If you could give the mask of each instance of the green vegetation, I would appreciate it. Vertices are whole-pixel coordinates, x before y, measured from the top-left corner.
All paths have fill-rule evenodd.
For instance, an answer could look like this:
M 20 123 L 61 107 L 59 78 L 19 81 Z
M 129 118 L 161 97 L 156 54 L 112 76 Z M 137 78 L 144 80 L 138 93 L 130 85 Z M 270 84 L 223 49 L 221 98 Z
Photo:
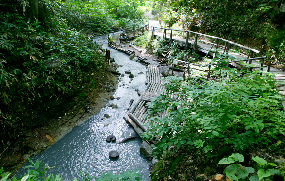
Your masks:
M 196 31 L 220 37 L 231 40 L 235 42 L 247 45 L 247 46 L 261 50 L 263 54 L 267 53 L 270 60 L 279 63 L 284 63 L 284 43 L 285 45 L 284 35 L 285 25 L 283 20 L 285 19 L 284 1 L 278 0 L 247 0 L 243 1 L 225 0 L 191 0 L 187 1 L 181 0 L 174 1 L 170 0 L 152 0 L 153 5 L 159 16 L 161 21 L 168 27 L 179 27 L 182 29 Z
M 60 175 L 60 174 L 55 176 L 52 174 L 48 174 L 48 170 L 53 169 L 48 166 L 49 165 L 44 165 L 44 164 L 37 160 L 35 163 L 29 159 L 29 162 L 32 164 L 28 166 L 25 168 L 29 168 L 27 172 L 28 172 L 24 177 L 20 178 L 12 177 L 14 178 L 9 178 L 10 174 L 11 173 L 5 172 L 4 172 L 2 167 L 0 170 L 0 177 L 1 181 L 44 181 L 63 181 L 63 180 Z M 109 180 L 116 181 L 125 181 L 130 180 L 134 181 L 137 180 L 141 180 L 140 174 L 136 173 L 139 170 L 135 170 L 133 171 L 128 170 L 119 174 L 115 175 L 112 172 L 102 173 L 101 176 L 95 179 L 97 181 L 111 181 Z M 84 181 L 89 181 L 94 180 L 95 177 L 89 175 L 91 174 L 88 173 L 80 170 L 80 174 L 82 178 L 79 180 Z M 77 181 L 77 178 L 74 178 L 74 181 Z
M 285 152 L 285 145 L 283 140 L 285 133 L 285 115 L 281 102 L 281 97 L 275 87 L 275 82 L 272 75 L 258 72 L 241 72 L 223 67 L 222 64 L 217 68 L 216 73 L 220 77 L 214 81 L 208 81 L 198 78 L 192 77 L 186 81 L 178 77 L 170 77 L 164 80 L 165 93 L 161 95 L 149 104 L 150 122 L 148 126 L 149 128 L 144 135 L 144 139 L 156 141 L 153 152 L 153 155 L 157 158 L 163 160 L 163 167 L 157 165 L 152 175 L 152 180 L 159 180 L 170 177 L 175 180 L 187 180 L 190 178 L 195 178 L 200 174 L 205 174 L 209 176 L 218 173 L 222 173 L 223 167 L 216 164 L 224 157 L 233 153 L 237 153 L 245 155 L 245 160 L 246 166 L 252 166 L 253 164 L 249 159 L 252 154 L 263 156 L 264 153 L 269 153 L 273 156 L 280 155 Z M 161 118 L 160 115 L 167 109 L 167 115 Z
M 51 119 L 60 117 L 75 106 L 83 105 L 90 93 L 98 94 L 108 80 L 110 67 L 106 62 L 104 56 L 105 52 L 100 46 L 92 42 L 92 34 L 96 35 L 105 33 L 123 28 L 130 29 L 143 23 L 142 12 L 138 7 L 143 2 L 137 2 L 117 0 L 91 1 L 82 1 L 68 0 L 64 1 L 36 0 L 5 0 L 0 2 L 0 109 L 0 153 L 17 141 L 17 139 L 21 139 L 25 140 L 25 132 L 29 132 L 34 129 L 48 124 Z M 22 146 L 28 152 L 34 149 L 26 146 L 24 141 L 20 141 Z
M 252 181 L 264 180 L 264 178 L 270 177 L 270 179 L 274 179 L 273 178 L 272 176 L 280 173 L 280 170 L 276 169 L 272 169 L 272 167 L 277 167 L 277 165 L 272 163 L 267 163 L 267 161 L 257 156 L 256 157 L 252 157 L 252 160 L 257 164 L 254 166 L 258 167 L 256 169 L 258 169 L 256 173 L 255 169 L 253 167 L 247 167 L 243 166 L 240 164 L 234 164 L 232 163 L 239 162 L 244 162 L 244 156 L 238 153 L 235 153 L 230 156 L 221 160 L 220 160 L 219 164 L 230 164 L 230 165 L 226 167 L 225 172 L 227 176 L 231 180 L 235 180 L 248 179 Z

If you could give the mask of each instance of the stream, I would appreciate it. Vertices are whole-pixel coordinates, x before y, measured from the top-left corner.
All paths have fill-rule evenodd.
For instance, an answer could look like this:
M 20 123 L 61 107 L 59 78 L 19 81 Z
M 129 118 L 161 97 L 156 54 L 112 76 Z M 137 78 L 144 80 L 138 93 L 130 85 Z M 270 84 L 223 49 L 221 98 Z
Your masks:
M 103 44 L 103 48 L 111 50 L 111 56 L 119 66 L 117 71 L 125 76 L 120 75 L 117 89 L 113 96 L 115 99 L 108 102 L 106 107 L 102 108 L 99 112 L 82 124 L 73 128 L 72 131 L 67 134 L 61 139 L 40 154 L 31 158 L 34 161 L 39 160 L 51 167 L 56 166 L 48 172 L 54 175 L 60 174 L 64 180 L 73 180 L 75 176 L 79 180 L 81 180 L 79 170 L 86 171 L 92 176 L 99 177 L 101 173 L 111 171 L 115 174 L 128 170 L 138 169 L 144 181 L 150 180 L 149 174 L 149 167 L 150 161 L 141 154 L 139 150 L 142 142 L 131 126 L 122 118 L 127 114 L 131 99 L 134 99 L 134 104 L 139 98 L 136 89 L 143 93 L 146 88 L 145 82 L 146 80 L 146 67 L 140 63 L 130 60 L 129 56 L 116 50 L 110 49 L 107 45 L 107 41 L 105 36 L 101 36 L 94 39 L 98 44 Z M 120 144 L 106 142 L 106 137 L 112 134 L 116 135 L 117 143 L 130 135 L 137 136 L 137 138 Z M 113 161 L 109 159 L 109 152 L 113 150 L 118 151 L 120 155 L 118 160 Z M 29 163 L 25 163 L 16 176 L 22 176 L 26 171 L 23 167 L 29 165 Z M 125 74 L 125 71 L 131 71 L 135 78 L 130 79 L 128 74 Z M 117 105 L 119 108 L 112 108 L 111 105 Z M 105 113 L 109 115 L 109 119 L 104 117 Z

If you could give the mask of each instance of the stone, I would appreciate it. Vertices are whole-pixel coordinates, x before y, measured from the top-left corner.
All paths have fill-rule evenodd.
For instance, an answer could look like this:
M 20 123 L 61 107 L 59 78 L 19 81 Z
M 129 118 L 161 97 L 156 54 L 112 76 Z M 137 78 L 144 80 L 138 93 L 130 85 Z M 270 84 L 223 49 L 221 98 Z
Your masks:
M 135 75 L 131 74 L 130 73 L 129 78 L 134 78 L 134 76 Z
M 140 148 L 140 152 L 147 157 L 151 157 L 152 151 L 151 146 L 145 141 L 143 141 Z
M 114 104 L 112 106 L 113 110 L 114 108 L 118 108 L 118 106 Z
M 116 137 L 112 134 L 113 135 L 109 135 L 106 139 L 107 142 L 115 142 L 116 141 Z
M 122 97 L 117 97 L 117 101 L 118 100 Z
M 138 74 L 145 74 L 143 72 L 139 72 Z
M 110 118 L 110 115 L 106 114 L 104 114 L 105 119 L 106 118 Z
M 163 71 L 161 74 L 164 76 L 162 77 L 167 77 L 169 75 L 169 71 Z
M 110 151 L 109 153 L 109 157 L 112 158 L 118 158 L 119 156 L 119 155 L 118 151 L 112 150 L 114 151 Z
M 275 88 L 279 91 L 285 91 L 285 87 L 283 86 Z
M 285 91 L 279 91 L 279 94 L 283 96 L 285 96 Z
M 134 52 L 133 54 L 130 55 L 130 60 L 133 60 L 135 56 Z
M 131 71 L 125 71 L 125 74 L 131 74 Z
M 131 99 L 130 102 L 130 106 L 133 104 L 134 100 L 135 99 Z
M 137 89 L 134 90 L 137 92 L 138 96 L 141 96 L 141 92 Z
M 110 96 L 110 99 L 113 100 L 115 99 L 114 96 Z
M 215 180 L 219 180 L 218 181 L 223 179 L 224 175 L 220 174 L 216 174 L 214 177 Z

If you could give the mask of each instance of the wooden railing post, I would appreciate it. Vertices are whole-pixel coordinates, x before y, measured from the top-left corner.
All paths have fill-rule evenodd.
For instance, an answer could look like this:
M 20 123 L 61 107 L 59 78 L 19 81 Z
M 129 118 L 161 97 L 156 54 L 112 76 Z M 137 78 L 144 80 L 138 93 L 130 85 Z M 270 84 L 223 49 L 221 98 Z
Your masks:
M 253 52 L 254 51 L 250 50 L 248 57 L 249 58 L 251 58 L 253 57 Z M 249 62 L 250 65 L 252 62 L 252 60 L 250 59 Z
M 164 29 L 164 39 L 166 39 L 166 29 Z
M 106 49 L 106 63 L 107 61 L 109 65 L 110 64 L 110 60 L 109 62 L 110 58 L 110 50 Z
M 209 64 L 208 68 L 209 66 L 209 68 L 207 76 L 207 79 L 211 78 L 210 77 L 211 64 Z
M 261 71 L 263 71 L 264 59 L 263 57 L 261 60 Z
M 153 27 L 152 30 L 152 37 L 151 37 L 153 40 L 154 36 L 154 28 L 156 27 Z
M 187 48 L 189 44 L 188 40 L 189 42 L 189 32 L 187 30 L 186 41 L 186 48 Z
M 170 37 L 170 41 L 172 41 L 172 30 L 171 28 Z
M 268 64 L 268 68 L 267 72 L 270 72 L 271 62 L 270 58 Z
M 198 49 L 197 43 L 198 39 L 198 34 L 195 34 L 194 48 L 194 51 L 197 51 Z
M 215 54 L 219 53 L 218 52 L 219 44 L 219 39 L 217 37 L 216 42 L 216 49 Z

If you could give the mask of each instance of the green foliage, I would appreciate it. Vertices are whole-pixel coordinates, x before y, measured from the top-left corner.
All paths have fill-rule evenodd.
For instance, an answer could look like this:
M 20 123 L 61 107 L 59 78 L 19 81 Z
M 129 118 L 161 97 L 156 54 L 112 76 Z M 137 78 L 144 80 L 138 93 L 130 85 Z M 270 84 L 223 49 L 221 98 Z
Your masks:
M 25 16 L 24 8 L 22 3 L 27 1 L 4 1 L 0 6 L 8 8 L 1 12 L 0 37 L 0 126 L 1 145 L 0 148 L 4 150 L 6 144 L 9 144 L 8 140 L 20 136 L 24 130 L 46 123 L 49 119 L 62 114 L 74 104 L 71 100 L 75 97 L 84 99 L 86 95 L 84 91 L 92 89 L 99 89 L 101 85 L 103 72 L 107 70 L 108 66 L 105 61 L 103 51 L 97 43 L 92 43 L 84 34 L 80 33 L 69 27 L 58 11 L 59 7 L 57 3 L 43 0 L 39 4 L 40 11 L 39 20 L 46 20 L 42 22 L 38 21 L 32 23 Z
M 130 30 L 134 27 L 141 27 L 143 20 L 143 13 L 139 7 L 144 2 L 137 1 L 107 0 L 100 1 L 96 0 L 88 1 L 80 1 L 71 0 L 67 1 L 61 1 L 60 3 L 61 7 L 58 9 L 64 16 L 71 27 L 75 28 L 79 31 L 83 30 L 83 31 L 87 33 L 104 34 L 108 32 L 120 29 Z
M 205 33 L 231 40 L 235 42 L 259 49 L 264 53 L 268 51 L 269 57 L 273 56 L 271 60 L 276 58 L 279 63 L 284 63 L 284 54 L 279 54 L 283 49 L 284 29 L 285 25 L 283 20 L 285 17 L 285 13 L 280 11 L 280 6 L 283 1 L 271 0 L 266 1 L 260 0 L 246 0 L 241 2 L 232 0 L 191 0 L 187 1 L 181 0 L 174 1 L 168 0 L 153 0 L 155 10 L 157 10 L 161 20 L 170 28 L 177 23 L 184 29 Z
M 8 178 L 10 174 L 11 173 L 5 172 L 4 172 L 2 167 L 0 170 L 0 181 L 62 181 L 62 179 L 59 175 L 53 176 L 53 174 L 47 174 L 48 170 L 52 169 L 47 165 L 46 164 L 43 169 L 44 164 L 37 160 L 34 164 L 29 158 L 29 162 L 32 164 L 26 167 L 27 168 L 32 168 L 32 170 L 28 169 L 27 173 L 24 177 L 20 178 L 13 177 L 12 179 Z M 95 179 L 97 181 L 120 181 L 118 180 L 125 181 L 129 180 L 133 181 L 138 180 L 142 180 L 140 174 L 136 173 L 139 170 L 130 171 L 132 170 L 128 170 L 119 174 L 115 175 L 112 172 L 102 173 L 101 176 Z M 84 171 L 80 171 L 81 177 L 82 177 L 81 181 L 90 181 L 94 179 L 94 177 L 89 174 L 90 173 Z M 77 181 L 77 178 L 74 178 L 74 181 Z
M 166 153 L 172 146 L 172 153 L 181 148 L 205 155 L 209 159 L 220 160 L 223 155 L 235 152 L 247 154 L 258 148 L 276 147 L 275 143 L 282 140 L 285 133 L 285 125 L 284 121 L 285 115 L 281 108 L 280 97 L 278 93 L 274 88 L 274 80 L 271 75 L 262 76 L 259 72 L 254 72 L 239 78 L 229 71 L 227 79 L 222 80 L 217 82 L 213 81 L 206 82 L 198 79 L 193 79 L 188 82 L 183 82 L 181 78 L 171 77 L 165 80 L 165 92 L 149 105 L 151 118 L 150 119 L 149 128 L 144 135 L 144 139 L 153 140 L 157 141 L 154 151 L 154 156 L 160 157 Z M 159 117 L 166 109 L 168 113 L 164 118 Z M 284 143 L 282 142 L 278 149 L 284 149 Z
M 234 180 L 236 181 L 240 180 L 261 181 L 265 179 L 265 177 L 267 181 L 268 179 L 272 180 L 272 176 L 276 174 L 281 174 L 280 170 L 276 169 L 273 168 L 277 166 L 278 165 L 271 163 L 267 163 L 267 161 L 257 156 L 256 157 L 252 157 L 252 160 L 257 163 L 252 167 L 246 167 L 240 164 L 233 164 L 236 162 L 244 162 L 244 156 L 238 153 L 235 153 L 230 156 L 219 161 L 219 164 L 224 164 L 228 165 L 225 169 L 224 171 L 226 175 L 230 180 Z

